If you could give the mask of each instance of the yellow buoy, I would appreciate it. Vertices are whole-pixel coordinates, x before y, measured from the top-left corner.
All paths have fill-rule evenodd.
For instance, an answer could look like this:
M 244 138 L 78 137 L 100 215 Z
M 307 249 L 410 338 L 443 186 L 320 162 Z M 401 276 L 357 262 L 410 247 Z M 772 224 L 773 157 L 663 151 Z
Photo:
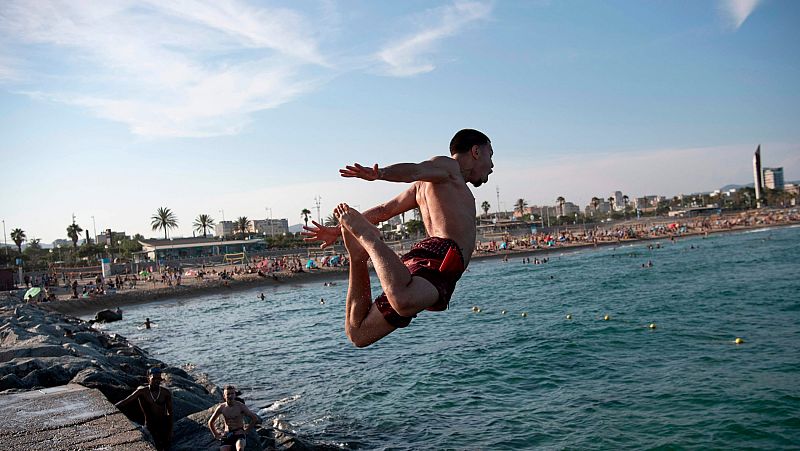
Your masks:
M 604 321 L 609 321 L 611 319 L 610 315 L 605 315 L 603 318 Z
M 741 338 L 737 337 L 734 341 L 734 343 L 738 345 L 739 344 L 743 344 L 744 342 L 745 341 Z
M 525 312 L 524 312 L 520 315 L 523 317 L 527 317 L 527 313 Z
M 572 315 L 571 314 L 567 314 L 566 317 L 567 320 L 571 320 L 572 319 Z
M 648 327 L 651 329 L 656 329 L 656 324 L 654 323 L 650 323 Z

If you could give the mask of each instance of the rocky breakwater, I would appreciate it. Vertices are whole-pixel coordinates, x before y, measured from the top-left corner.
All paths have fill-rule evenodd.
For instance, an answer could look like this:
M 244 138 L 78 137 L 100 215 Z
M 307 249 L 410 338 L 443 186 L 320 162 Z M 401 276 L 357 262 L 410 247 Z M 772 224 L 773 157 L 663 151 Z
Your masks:
M 151 358 L 144 351 L 117 334 L 106 334 L 92 328 L 91 324 L 76 318 L 46 311 L 34 306 L 4 302 L 0 309 L 0 396 L 11 395 L 74 384 L 99 391 L 112 404 L 126 397 L 137 387 L 146 384 L 146 370 L 154 366 L 162 368 L 165 386 L 172 391 L 175 420 L 173 450 L 218 450 L 219 446 L 205 425 L 215 405 L 221 400 L 221 391 L 201 375 L 195 376 L 178 367 L 173 367 Z M 250 432 L 247 450 L 278 449 L 334 449 L 307 440 L 303 441 L 291 434 L 274 427 L 261 426 Z M 138 406 L 134 404 L 123 412 L 132 421 L 139 424 L 143 422 Z

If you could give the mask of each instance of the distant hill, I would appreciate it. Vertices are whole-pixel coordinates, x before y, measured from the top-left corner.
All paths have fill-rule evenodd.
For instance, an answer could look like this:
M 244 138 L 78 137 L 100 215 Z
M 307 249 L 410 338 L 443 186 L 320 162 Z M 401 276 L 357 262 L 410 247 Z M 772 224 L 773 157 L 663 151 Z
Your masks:
M 301 223 L 301 224 L 290 225 L 288 229 L 290 233 L 295 233 L 303 231 L 303 226 L 304 224 Z

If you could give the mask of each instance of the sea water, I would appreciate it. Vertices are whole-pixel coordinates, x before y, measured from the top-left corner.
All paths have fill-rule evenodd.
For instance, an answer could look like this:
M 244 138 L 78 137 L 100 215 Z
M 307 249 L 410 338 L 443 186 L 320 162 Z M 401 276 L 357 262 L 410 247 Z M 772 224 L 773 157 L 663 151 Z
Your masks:
M 269 420 L 278 419 L 296 433 L 345 448 L 366 449 L 738 449 L 742 448 L 783 449 L 800 447 L 800 227 L 788 227 L 656 241 L 549 254 L 548 264 L 525 264 L 521 258 L 474 260 L 460 282 L 448 312 L 422 312 L 407 329 L 398 330 L 366 349 L 357 349 L 348 342 L 343 331 L 345 279 L 327 287 L 316 281 L 161 302 L 126 308 L 124 321 L 110 325 L 108 330 L 121 333 L 159 359 L 174 365 L 193 364 L 219 384 L 237 383 L 249 405 Z M 150 330 L 140 328 L 146 316 L 157 326 Z

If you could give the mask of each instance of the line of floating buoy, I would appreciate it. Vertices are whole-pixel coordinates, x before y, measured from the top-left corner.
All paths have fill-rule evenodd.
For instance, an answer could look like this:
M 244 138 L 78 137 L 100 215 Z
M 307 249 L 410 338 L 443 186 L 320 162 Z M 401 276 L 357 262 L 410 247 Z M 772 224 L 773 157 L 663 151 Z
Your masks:
M 742 338 L 738 337 L 736 339 L 735 337 L 734 343 L 738 345 L 746 343 L 745 342 Z
M 604 315 L 603 319 L 604 321 L 608 321 L 612 319 L 611 318 L 610 315 L 606 314 L 607 315 Z
M 568 320 L 571 320 L 572 319 L 572 315 L 568 313 L 566 316 L 567 321 Z
M 656 323 L 650 323 L 648 327 L 652 330 L 656 329 Z

